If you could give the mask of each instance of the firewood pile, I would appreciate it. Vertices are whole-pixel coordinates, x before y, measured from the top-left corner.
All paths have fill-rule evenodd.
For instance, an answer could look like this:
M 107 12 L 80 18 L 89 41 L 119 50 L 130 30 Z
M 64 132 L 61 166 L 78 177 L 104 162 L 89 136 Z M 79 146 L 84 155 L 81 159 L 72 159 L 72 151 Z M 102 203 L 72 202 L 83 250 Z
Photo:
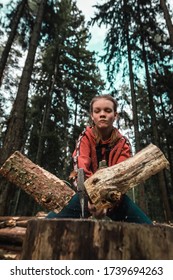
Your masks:
M 20 259 L 20 257 L 22 250 L 23 241 L 25 237 L 27 226 L 28 221 L 29 221 L 34 218 L 35 219 L 42 219 L 44 218 L 46 214 L 41 212 L 40 214 L 40 212 L 35 216 L 5 216 L 0 216 L 0 260 L 16 260 Z

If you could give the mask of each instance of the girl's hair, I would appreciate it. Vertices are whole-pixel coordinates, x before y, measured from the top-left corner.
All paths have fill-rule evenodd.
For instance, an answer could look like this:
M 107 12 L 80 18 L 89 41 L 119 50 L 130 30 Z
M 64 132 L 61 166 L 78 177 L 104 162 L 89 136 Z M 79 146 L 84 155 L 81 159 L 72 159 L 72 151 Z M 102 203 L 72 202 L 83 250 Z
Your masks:
M 117 102 L 112 96 L 108 94 L 105 94 L 103 95 L 96 96 L 91 100 L 90 105 L 90 113 L 94 112 L 93 111 L 93 106 L 94 102 L 98 101 L 96 100 L 104 99 L 108 100 L 112 102 L 114 106 L 114 111 L 117 112 L 118 103 Z

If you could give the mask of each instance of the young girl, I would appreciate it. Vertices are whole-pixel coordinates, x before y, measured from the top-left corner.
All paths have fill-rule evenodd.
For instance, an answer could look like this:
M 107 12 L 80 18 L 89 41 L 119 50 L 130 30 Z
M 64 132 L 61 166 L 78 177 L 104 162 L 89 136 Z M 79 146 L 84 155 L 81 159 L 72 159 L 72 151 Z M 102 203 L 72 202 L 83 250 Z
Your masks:
M 92 126 L 88 126 L 81 134 L 77 142 L 75 151 L 73 153 L 74 170 L 77 174 L 78 168 L 83 168 L 86 179 L 96 172 L 99 167 L 100 162 L 105 161 L 107 166 L 112 166 L 125 160 L 131 156 L 131 147 L 128 140 L 113 126 L 115 120 L 117 116 L 117 101 L 110 95 L 106 94 L 106 95 L 97 96 L 93 98 L 90 104 L 90 114 L 93 124 Z M 119 205 L 107 210 L 106 214 L 111 220 L 119 221 L 152 224 L 151 220 L 143 212 L 127 195 L 122 195 Z M 81 214 L 81 210 L 78 192 L 72 198 L 67 206 L 57 214 L 50 212 L 46 218 L 80 218 Z M 88 217 L 95 212 L 94 206 L 86 201 L 85 204 L 85 217 Z M 100 213 L 95 213 L 96 216 L 101 214 Z M 77 184 L 76 179 L 73 184 Z

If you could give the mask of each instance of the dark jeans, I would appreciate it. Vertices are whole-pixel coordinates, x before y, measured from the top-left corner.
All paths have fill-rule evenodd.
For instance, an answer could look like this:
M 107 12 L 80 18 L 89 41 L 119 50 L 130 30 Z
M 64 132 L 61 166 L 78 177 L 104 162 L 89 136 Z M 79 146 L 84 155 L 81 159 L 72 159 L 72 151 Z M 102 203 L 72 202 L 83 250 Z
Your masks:
M 122 221 L 132 223 L 139 223 L 152 224 L 152 222 L 140 208 L 126 195 L 123 195 L 122 199 L 119 206 L 115 209 L 108 212 L 107 216 L 112 220 L 117 221 Z M 80 218 L 81 216 L 81 210 L 79 198 L 78 194 L 76 193 L 69 202 L 67 206 L 66 206 L 57 214 L 53 212 L 49 212 L 46 218 Z M 85 204 L 86 205 L 85 210 L 85 218 L 87 218 L 91 215 L 87 207 L 87 200 Z

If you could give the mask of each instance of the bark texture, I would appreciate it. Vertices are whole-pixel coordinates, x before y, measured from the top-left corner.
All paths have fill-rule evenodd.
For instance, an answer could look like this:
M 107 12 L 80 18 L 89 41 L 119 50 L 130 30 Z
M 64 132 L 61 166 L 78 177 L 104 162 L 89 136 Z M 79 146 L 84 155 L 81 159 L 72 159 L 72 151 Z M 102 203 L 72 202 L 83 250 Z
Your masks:
M 6 161 L 0 169 L 0 173 L 5 177 L 12 183 L 13 183 L 22 189 L 34 198 L 36 202 L 43 206 L 46 210 L 53 210 L 58 213 L 62 208 L 66 206 L 71 198 L 75 193 L 74 191 L 61 180 L 55 176 L 39 166 L 35 164 L 31 161 L 25 156 L 20 153 L 17 151 L 11 155 Z
M 20 245 L 22 244 L 26 231 L 26 228 L 22 227 L 8 227 L 6 228 L 0 229 L 0 241 L 6 243 L 4 242 L 14 243 Z
M 83 219 L 73 220 L 68 219 L 64 220 L 34 220 L 28 221 L 28 225 L 21 255 L 21 259 L 26 260 L 109 260 L 140 260 L 144 259 L 151 260 L 157 260 L 164 259 L 169 260 L 173 259 L 173 228 L 168 226 L 160 225 L 146 225 L 134 224 L 99 220 L 81 220 Z
M 34 218 L 35 219 L 44 219 L 46 214 L 42 212 L 42 213 L 39 212 L 36 217 L 30 216 L 0 216 L 0 259 L 7 260 L 15 260 L 20 259 L 21 253 L 22 253 L 22 249 L 23 241 L 25 237 L 27 225 L 28 221 Z
M 92 202 L 96 207 L 98 209 L 111 207 L 114 203 L 120 199 L 121 195 L 125 193 L 130 189 L 142 183 L 152 176 L 164 169 L 169 167 L 169 163 L 162 152 L 156 145 L 150 144 L 145 148 L 132 157 L 120 163 L 110 167 L 103 169 L 98 170 L 96 173 L 86 180 L 84 184 L 87 192 Z
M 125 193 L 130 189 L 138 185 L 165 168 L 168 168 L 169 163 L 161 151 L 157 146 L 151 144 L 132 157 L 123 162 L 110 167 L 98 170 L 96 173 L 86 180 L 84 184 L 88 195 L 93 204 L 95 205 L 96 209 L 109 208 L 120 200 L 121 195 Z M 76 193 L 61 180 L 52 174 L 35 164 L 19 152 L 17 150 L 3 165 L 0 170 L 0 173 L 12 183 L 20 187 L 29 194 L 41 205 L 46 209 L 51 210 L 58 213 L 60 211 L 66 206 L 71 198 Z

